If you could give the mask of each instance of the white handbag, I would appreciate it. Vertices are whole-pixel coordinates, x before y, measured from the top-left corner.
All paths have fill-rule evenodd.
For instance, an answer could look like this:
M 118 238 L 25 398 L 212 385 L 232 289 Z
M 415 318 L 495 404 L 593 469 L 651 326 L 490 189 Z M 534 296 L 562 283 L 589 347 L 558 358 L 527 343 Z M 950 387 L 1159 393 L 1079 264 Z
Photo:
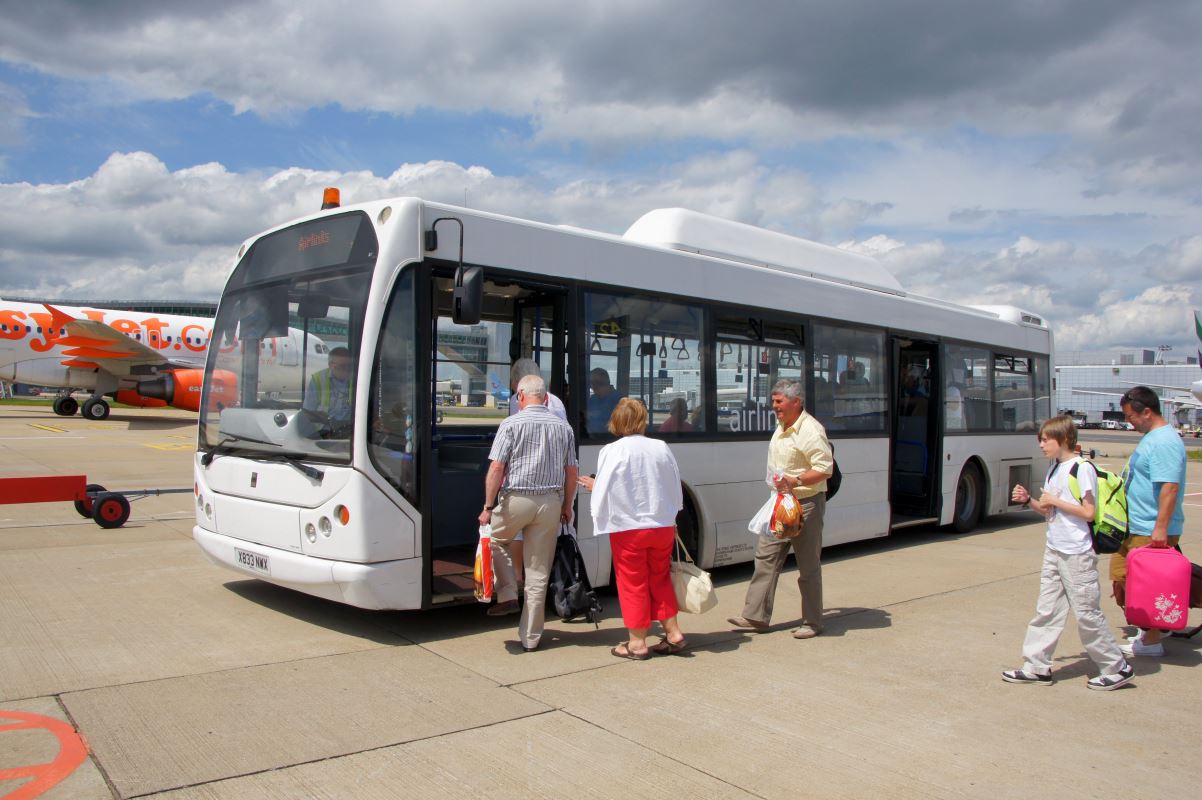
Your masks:
M 717 605 L 718 599 L 709 574 L 697 567 L 677 532 L 676 537 L 676 558 L 672 561 L 670 569 L 672 583 L 676 595 L 679 611 L 698 614 L 704 613 Z

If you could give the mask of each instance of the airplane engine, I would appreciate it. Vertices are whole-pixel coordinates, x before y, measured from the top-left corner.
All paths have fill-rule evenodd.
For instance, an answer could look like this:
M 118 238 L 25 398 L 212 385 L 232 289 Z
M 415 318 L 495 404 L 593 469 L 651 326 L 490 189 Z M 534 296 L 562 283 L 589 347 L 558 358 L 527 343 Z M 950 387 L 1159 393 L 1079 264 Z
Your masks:
M 136 391 L 126 390 L 118 393 L 118 402 L 128 402 L 121 396 L 127 392 L 142 400 L 131 404 L 148 405 L 152 404 L 167 405 L 191 411 L 200 411 L 204 371 L 199 369 L 181 369 L 165 373 L 155 379 L 139 383 Z M 211 381 L 210 403 L 213 411 L 236 404 L 236 374 L 223 370 L 216 370 Z
M 168 404 L 163 400 L 141 395 L 136 391 L 132 389 L 119 389 L 115 394 L 114 399 L 119 403 L 126 405 L 137 407 L 166 407 Z

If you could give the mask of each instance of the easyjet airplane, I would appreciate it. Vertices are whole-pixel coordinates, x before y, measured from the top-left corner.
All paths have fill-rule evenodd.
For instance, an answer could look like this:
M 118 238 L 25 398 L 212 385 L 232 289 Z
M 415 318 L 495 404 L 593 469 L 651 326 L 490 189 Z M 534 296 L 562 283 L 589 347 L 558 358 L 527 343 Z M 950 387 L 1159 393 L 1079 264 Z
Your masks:
M 61 388 L 63 392 L 53 402 L 54 413 L 71 417 L 80 407 L 70 393 L 75 390 L 91 391 L 91 397 L 82 404 L 83 417 L 94 420 L 105 420 L 111 411 L 106 396 L 132 406 L 171 406 L 198 412 L 206 353 L 212 332 L 210 318 L 0 301 L 0 380 Z M 290 376 L 296 382 L 302 347 L 308 348 L 304 364 L 314 370 L 325 366 L 327 348 L 319 338 L 310 335 L 304 344 L 300 330 L 289 329 L 289 336 L 263 340 L 260 362 L 264 367 L 280 366 L 280 392 Z M 213 381 L 213 403 L 236 403 L 236 387 L 230 382 Z

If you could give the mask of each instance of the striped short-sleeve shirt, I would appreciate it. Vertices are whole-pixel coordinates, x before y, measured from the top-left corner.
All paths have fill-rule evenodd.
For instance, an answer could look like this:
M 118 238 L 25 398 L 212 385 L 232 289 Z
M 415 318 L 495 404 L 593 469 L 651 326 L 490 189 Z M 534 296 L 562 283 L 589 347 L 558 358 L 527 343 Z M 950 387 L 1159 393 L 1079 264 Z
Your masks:
M 490 460 L 506 464 L 507 470 L 501 491 L 528 494 L 541 494 L 563 490 L 565 481 L 565 468 L 577 464 L 572 427 L 552 413 L 546 406 L 534 404 L 505 419 L 498 428 L 489 456 Z

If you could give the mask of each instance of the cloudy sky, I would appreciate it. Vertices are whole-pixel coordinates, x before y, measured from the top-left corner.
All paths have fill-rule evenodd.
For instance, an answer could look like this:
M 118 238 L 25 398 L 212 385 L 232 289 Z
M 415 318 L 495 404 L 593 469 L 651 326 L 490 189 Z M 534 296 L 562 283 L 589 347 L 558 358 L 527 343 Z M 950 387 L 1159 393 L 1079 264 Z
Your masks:
M 237 246 L 248 235 L 316 208 L 324 185 L 341 186 L 345 203 L 406 193 L 534 219 L 619 233 L 649 208 L 681 206 L 873 254 L 911 291 L 965 303 L 1014 303 L 1053 320 L 1060 351 L 1171 346 L 1176 357 L 1196 351 L 1191 313 L 1202 297 L 1202 2 L 1103 0 L 753 2 L 362 0 L 349 4 L 300 0 L 0 0 L 0 296 L 216 299 Z

